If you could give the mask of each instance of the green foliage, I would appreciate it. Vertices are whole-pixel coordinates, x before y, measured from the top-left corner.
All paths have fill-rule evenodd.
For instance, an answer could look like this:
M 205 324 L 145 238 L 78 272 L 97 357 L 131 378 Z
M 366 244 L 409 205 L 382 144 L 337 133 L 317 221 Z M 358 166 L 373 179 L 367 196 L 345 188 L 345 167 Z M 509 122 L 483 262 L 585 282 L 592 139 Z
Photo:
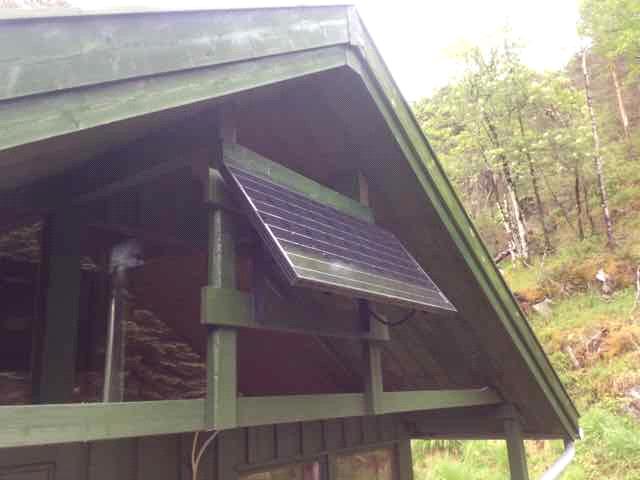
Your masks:
M 611 59 L 621 56 L 635 62 L 640 54 L 640 4 L 637 0 L 581 0 L 581 15 L 580 32 L 592 39 L 598 52 Z
M 577 444 L 577 454 L 578 462 L 569 469 L 567 479 L 596 479 L 607 478 L 625 480 L 640 480 L 640 427 L 637 422 L 623 415 L 616 414 L 606 407 L 594 407 L 585 413 L 581 421 L 585 434 L 585 439 Z
M 458 53 L 465 72 L 460 79 L 437 92 L 433 97 L 422 100 L 414 105 L 416 116 L 424 129 L 477 224 L 484 239 L 495 252 L 501 250 L 508 241 L 503 225 L 514 214 L 508 203 L 509 186 L 513 187 L 526 220 L 537 212 L 536 228 L 529 221 L 529 230 L 538 228 L 536 241 L 541 245 L 544 228 L 554 229 L 553 217 L 545 214 L 544 207 L 560 207 L 552 203 L 570 203 L 575 175 L 590 174 L 591 129 L 588 120 L 584 94 L 572 83 L 569 77 L 560 72 L 536 73 L 522 63 L 518 45 L 506 38 L 502 43 L 486 51 L 473 47 Z M 543 229 L 542 220 L 548 222 Z M 570 199 L 559 198 L 568 195 Z
M 424 449 L 425 440 L 417 440 L 412 442 L 412 447 L 414 459 L 414 471 L 416 480 L 456 480 L 460 479 L 497 480 L 503 480 L 508 471 L 508 461 L 504 442 L 498 441 L 468 441 L 460 442 L 455 452 L 436 450 Z
M 640 123 L 631 116 L 630 139 L 625 140 L 619 119 L 617 99 L 608 66 L 617 61 L 623 99 L 630 113 L 640 109 L 640 0 L 581 0 L 580 32 L 592 39 L 591 63 L 594 104 L 607 174 L 605 179 L 616 233 L 616 251 L 607 250 L 593 161 L 594 145 L 579 64 L 572 60 L 565 71 L 537 73 L 522 63 L 517 44 L 508 37 L 486 50 L 471 46 L 458 52 L 463 74 L 448 86 L 414 105 L 415 113 L 489 248 L 498 253 L 511 238 L 503 215 L 508 175 L 512 178 L 534 254 L 527 262 L 503 260 L 499 267 L 529 315 L 530 321 L 551 361 L 582 414 L 581 423 L 586 438 L 578 443 L 576 459 L 563 476 L 567 480 L 620 479 L 640 480 L 640 418 L 630 413 L 629 389 L 640 385 L 640 306 L 633 311 L 636 296 L 635 273 L 640 261 L 640 170 L 630 151 L 640 152 Z M 508 467 L 504 441 L 429 441 L 413 442 L 415 480 L 507 479 Z M 562 442 L 526 442 L 532 479 L 537 477 L 562 453 Z M 538 316 L 530 306 L 547 296 L 552 299 L 550 317 Z M 611 278 L 613 292 L 604 295 L 594 276 L 602 268 Z M 554 251 L 543 248 L 543 231 L 539 216 L 544 218 Z M 535 199 L 535 179 L 540 200 Z

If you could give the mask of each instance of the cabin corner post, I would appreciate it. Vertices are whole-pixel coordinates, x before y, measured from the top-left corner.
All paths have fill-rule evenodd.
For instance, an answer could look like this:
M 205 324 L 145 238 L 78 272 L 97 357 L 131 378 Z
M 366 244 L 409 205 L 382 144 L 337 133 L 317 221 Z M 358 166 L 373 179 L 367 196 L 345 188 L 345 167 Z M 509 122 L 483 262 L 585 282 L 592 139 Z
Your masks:
M 237 328 L 207 324 L 207 389 L 205 407 L 205 426 L 209 429 L 229 429 L 237 426 Z M 221 206 L 229 199 L 222 179 L 215 170 L 210 170 L 207 202 L 217 206 L 210 211 L 208 234 L 209 262 L 208 266 L 209 288 L 236 289 L 235 272 L 235 226 L 232 214 Z M 223 128 L 218 127 L 218 137 L 211 166 L 217 168 L 221 165 L 223 137 L 230 134 Z M 223 316 L 231 313 L 218 309 L 214 314 Z
M 75 363 L 79 317 L 80 313 L 79 306 L 81 287 L 81 250 L 83 227 L 85 220 L 83 212 L 77 208 L 68 207 L 57 210 L 46 219 L 43 234 L 43 248 L 41 278 L 42 304 L 38 309 L 38 314 L 42 328 L 34 331 L 34 335 L 42 338 L 34 338 L 41 350 L 40 355 L 34 357 L 32 366 L 33 370 L 34 403 L 65 403 L 72 400 L 75 377 Z
M 521 420 L 514 407 L 510 406 L 504 410 L 503 419 L 504 432 L 507 445 L 510 474 L 510 480 L 529 480 L 528 469 Z

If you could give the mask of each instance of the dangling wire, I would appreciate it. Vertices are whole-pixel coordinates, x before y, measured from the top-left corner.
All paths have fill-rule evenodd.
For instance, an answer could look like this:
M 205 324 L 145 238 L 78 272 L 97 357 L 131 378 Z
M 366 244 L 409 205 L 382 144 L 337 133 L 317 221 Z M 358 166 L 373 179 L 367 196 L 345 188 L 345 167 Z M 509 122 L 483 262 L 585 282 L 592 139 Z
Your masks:
M 393 322 L 388 321 L 378 314 L 372 309 L 370 307 L 369 313 L 378 321 L 384 325 L 391 327 L 397 326 L 403 324 L 414 316 L 417 310 L 412 310 L 405 315 L 404 317 L 397 321 Z
M 196 455 L 199 432 L 195 432 L 192 444 L 191 460 L 192 474 L 192 480 L 197 480 L 199 464 L 204 453 L 206 449 L 213 441 L 216 437 L 219 431 L 214 431 L 211 435 L 202 445 Z

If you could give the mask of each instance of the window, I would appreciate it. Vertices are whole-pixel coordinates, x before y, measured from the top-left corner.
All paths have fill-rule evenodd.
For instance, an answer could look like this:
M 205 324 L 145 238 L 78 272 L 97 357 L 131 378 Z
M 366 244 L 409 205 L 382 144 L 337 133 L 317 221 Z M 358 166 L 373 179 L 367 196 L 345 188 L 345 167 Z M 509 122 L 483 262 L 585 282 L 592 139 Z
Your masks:
M 278 467 L 268 470 L 240 475 L 240 480 L 321 480 L 321 468 L 319 462 L 313 462 L 311 463 L 307 463 Z
M 391 449 L 383 449 L 372 451 L 338 456 L 335 463 L 336 480 L 394 480 L 395 474 L 393 464 L 393 454 Z
M 202 398 L 206 390 L 206 330 L 200 321 L 200 288 L 207 283 L 207 211 L 202 205 L 200 182 L 187 168 L 82 206 L 82 213 L 70 209 L 41 218 L 0 217 L 0 406 L 39 403 L 110 402 Z M 76 337 L 75 345 L 65 339 Z

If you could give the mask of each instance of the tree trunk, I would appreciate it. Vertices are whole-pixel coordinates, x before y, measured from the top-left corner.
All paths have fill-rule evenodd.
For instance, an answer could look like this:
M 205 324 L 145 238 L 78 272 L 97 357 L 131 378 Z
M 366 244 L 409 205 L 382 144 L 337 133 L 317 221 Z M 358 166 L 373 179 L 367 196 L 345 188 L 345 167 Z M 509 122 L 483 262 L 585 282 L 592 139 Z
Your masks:
M 576 233 L 576 230 L 570 219 L 569 213 L 565 207 L 557 196 L 555 192 L 551 186 L 546 175 L 542 171 L 542 177 L 549 192 L 556 205 L 561 211 L 566 222 L 569 227 Z
M 545 213 L 543 204 L 540 193 L 537 171 L 535 167 L 534 161 L 529 150 L 525 147 L 525 155 L 527 159 L 532 186 L 534 193 L 538 215 L 541 226 L 543 232 L 545 252 L 551 252 L 553 249 L 550 239 L 550 233 L 545 220 Z M 521 113 L 518 117 L 520 132 L 523 142 L 525 141 L 525 133 Z
M 498 210 L 501 217 L 504 229 L 507 236 L 508 242 L 507 248 L 509 252 L 512 261 L 515 261 L 518 256 L 519 256 L 514 239 L 514 235 L 510 215 L 508 210 L 508 206 L 505 199 L 505 204 L 503 205 L 498 195 L 498 197 L 496 202 Z
M 632 160 L 636 158 L 633 145 L 630 134 L 630 128 L 629 121 L 624 102 L 621 88 L 617 73 L 617 69 L 615 61 L 614 61 L 609 64 L 609 69 L 615 89 L 619 114 L 623 128 L 624 136 L 627 147 L 629 158 Z
M 506 158 L 503 158 L 503 171 L 505 179 L 506 193 L 509 208 L 514 228 L 514 238 L 517 240 L 518 252 L 521 259 L 526 262 L 529 260 L 529 253 L 528 236 L 525 222 L 523 218 L 522 211 L 520 207 L 520 203 L 516 193 L 515 184 L 508 164 Z
M 609 65 L 609 70 L 611 75 L 615 90 L 617 99 L 618 109 L 622 125 L 625 138 L 627 141 L 630 139 L 629 122 L 626 110 L 624 103 L 621 89 L 617 73 L 615 62 L 611 62 Z
M 594 112 L 592 95 L 591 90 L 590 76 L 587 63 L 587 51 L 585 48 L 582 53 L 582 67 L 585 85 L 585 91 L 587 103 L 591 124 L 594 143 L 594 159 L 602 210 L 607 236 L 607 244 L 609 248 L 613 249 L 615 245 L 613 230 L 613 225 L 609 209 L 608 198 L 605 180 L 603 160 L 601 152 L 599 136 Z
M 506 200 L 505 210 L 510 213 L 509 217 L 512 235 L 518 256 L 526 263 L 529 259 L 529 250 L 526 224 L 523 217 L 516 191 L 516 187 L 512 177 L 511 170 L 506 156 L 500 155 L 500 161 L 502 165 L 503 175 L 505 179 Z M 483 117 L 485 123 L 488 135 L 490 140 L 496 148 L 500 148 L 501 144 L 496 127 L 491 121 L 485 111 Z
M 591 235 L 595 235 L 596 229 L 595 222 L 591 213 L 589 201 L 589 190 L 587 185 L 585 181 L 582 182 L 583 190 L 583 194 L 586 216 L 590 223 Z
M 584 231 L 582 219 L 582 212 L 581 189 L 581 180 L 579 164 L 577 160 L 574 166 L 574 178 L 575 176 L 574 190 L 576 206 L 577 214 L 577 219 L 578 235 L 580 240 L 584 240 Z

